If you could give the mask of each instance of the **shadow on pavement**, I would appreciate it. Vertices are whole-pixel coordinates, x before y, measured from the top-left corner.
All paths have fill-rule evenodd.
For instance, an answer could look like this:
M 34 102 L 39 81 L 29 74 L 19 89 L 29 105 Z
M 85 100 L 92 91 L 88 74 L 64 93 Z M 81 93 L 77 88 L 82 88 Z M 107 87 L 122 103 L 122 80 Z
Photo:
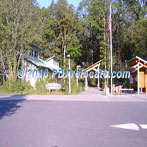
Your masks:
M 25 101 L 25 99 L 17 100 L 11 100 L 13 98 L 20 97 L 18 98 L 22 98 L 25 96 L 21 95 L 17 96 L 19 95 L 13 95 L 6 98 L 10 99 L 10 100 L 4 100 L 0 101 L 0 120 L 4 118 L 5 116 L 9 116 L 15 113 L 17 109 L 21 108 L 22 106 L 19 104 Z

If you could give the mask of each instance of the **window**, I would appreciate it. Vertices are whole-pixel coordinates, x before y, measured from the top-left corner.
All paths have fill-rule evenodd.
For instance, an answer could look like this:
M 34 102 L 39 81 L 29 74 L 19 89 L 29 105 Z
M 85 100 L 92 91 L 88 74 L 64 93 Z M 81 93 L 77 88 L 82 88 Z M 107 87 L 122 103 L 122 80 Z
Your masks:
M 34 49 L 32 49 L 30 53 L 30 56 L 37 58 L 38 58 L 39 54 L 39 52 Z
M 35 57 L 38 58 L 38 51 L 35 51 Z
M 33 56 L 33 49 L 30 54 L 30 56 Z

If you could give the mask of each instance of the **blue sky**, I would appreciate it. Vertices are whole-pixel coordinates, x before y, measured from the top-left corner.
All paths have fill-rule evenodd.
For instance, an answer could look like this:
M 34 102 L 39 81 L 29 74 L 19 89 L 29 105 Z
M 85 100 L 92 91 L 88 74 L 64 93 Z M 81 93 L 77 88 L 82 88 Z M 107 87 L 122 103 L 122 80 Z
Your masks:
M 52 0 L 37 0 L 41 8 L 43 7 L 47 7 L 46 8 L 51 4 Z M 79 4 L 82 0 L 68 0 L 69 5 L 70 4 L 73 4 L 75 8 L 76 7 L 77 8 Z M 53 0 L 56 2 L 57 2 L 57 0 Z

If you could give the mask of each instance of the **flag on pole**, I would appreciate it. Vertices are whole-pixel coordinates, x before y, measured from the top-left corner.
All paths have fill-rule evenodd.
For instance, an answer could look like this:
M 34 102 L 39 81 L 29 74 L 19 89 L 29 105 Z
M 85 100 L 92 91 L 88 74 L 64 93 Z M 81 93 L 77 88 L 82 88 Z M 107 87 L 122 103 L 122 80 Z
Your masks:
M 111 16 L 112 12 L 111 8 L 112 10 L 112 4 L 110 1 L 110 13 L 108 25 L 109 29 L 110 37 L 110 46 L 111 60 L 111 73 L 112 75 L 113 67 L 113 55 L 112 42 L 112 21 Z M 111 95 L 113 95 L 112 90 L 113 84 L 113 80 L 111 75 Z
M 110 15 L 109 17 L 108 26 L 109 32 L 111 32 L 111 24 L 112 20 Z
M 110 13 L 108 23 L 109 34 L 111 31 L 111 25 L 112 21 L 111 16 L 111 3 L 110 6 Z

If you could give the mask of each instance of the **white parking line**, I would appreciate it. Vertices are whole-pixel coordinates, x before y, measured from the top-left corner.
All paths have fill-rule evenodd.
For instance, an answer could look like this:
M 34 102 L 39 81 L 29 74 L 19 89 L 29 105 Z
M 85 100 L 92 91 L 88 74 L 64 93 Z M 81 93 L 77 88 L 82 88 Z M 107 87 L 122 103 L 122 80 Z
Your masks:
M 125 129 L 132 130 L 139 131 L 139 127 L 135 124 L 133 123 L 130 123 L 126 124 L 112 125 L 111 127 Z
M 147 129 L 147 124 L 140 124 L 140 127 L 143 129 Z

